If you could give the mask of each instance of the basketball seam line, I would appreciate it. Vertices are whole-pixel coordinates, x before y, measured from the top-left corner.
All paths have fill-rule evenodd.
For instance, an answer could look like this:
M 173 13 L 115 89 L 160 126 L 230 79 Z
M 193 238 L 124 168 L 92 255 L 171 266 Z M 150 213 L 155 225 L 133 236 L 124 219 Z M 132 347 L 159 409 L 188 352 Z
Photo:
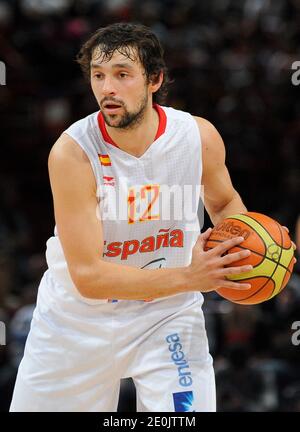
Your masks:
M 238 247 L 244 250 L 248 250 L 252 252 L 252 253 L 264 258 L 276 264 L 277 264 L 282 267 L 287 271 L 290 273 L 292 272 L 284 265 L 280 263 L 278 263 L 270 258 L 266 256 L 261 254 L 261 253 L 254 251 L 252 249 L 239 245 L 238 246 Z M 224 242 L 222 241 L 224 240 L 210 239 L 208 240 L 210 241 L 220 243 Z M 255 266 L 252 267 L 254 268 L 258 267 L 258 266 L 262 263 L 260 263 Z
M 246 221 L 242 220 L 244 219 L 238 219 L 240 218 L 236 217 L 233 216 L 228 219 L 238 220 L 242 222 L 246 225 L 252 230 L 254 230 L 257 235 L 261 240 L 264 246 L 265 252 L 266 254 L 267 250 L 266 246 L 265 241 L 261 235 Z M 265 228 L 254 219 L 249 217 L 249 218 L 255 221 L 256 222 L 265 230 Z M 275 243 L 278 243 L 272 238 L 274 237 L 270 236 Z M 247 215 L 240 215 L 243 216 L 248 217 Z M 268 231 L 267 233 L 269 234 Z
M 273 237 L 266 229 L 261 223 L 254 218 L 246 214 L 242 214 L 242 216 L 248 217 L 250 219 L 254 221 L 262 227 L 272 239 L 276 244 L 278 244 L 276 240 Z M 233 215 L 232 219 L 239 220 L 243 222 L 253 229 L 253 227 L 251 227 L 251 225 L 242 219 L 235 218 Z M 277 225 L 279 228 L 281 239 L 282 242 L 283 240 L 281 230 L 281 225 L 276 221 L 275 221 Z M 280 245 L 282 249 L 287 250 L 291 249 L 290 248 L 286 248 L 282 245 Z M 257 235 L 261 238 L 261 237 L 257 231 L 255 231 Z
M 279 292 L 277 293 L 279 294 L 287 284 L 289 282 L 286 282 L 284 286 L 280 288 Z M 289 263 L 289 267 L 290 266 L 294 257 L 295 256 L 293 256 L 290 261 Z M 289 271 L 290 275 L 292 275 L 292 271 Z
M 245 298 L 239 300 L 242 301 L 247 300 L 256 295 L 265 287 L 271 279 L 274 285 L 271 296 L 267 299 L 265 300 L 270 300 L 273 296 L 274 291 L 276 287 L 276 284 L 272 277 L 276 271 L 278 267 L 278 262 L 272 274 L 268 277 L 267 281 L 263 284 L 263 286 L 259 288 L 256 292 Z M 283 240 L 282 236 L 281 229 L 279 228 L 281 239 L 281 245 Z M 281 259 L 282 253 L 282 247 L 281 250 L 279 260 Z M 277 242 L 273 239 L 276 243 L 278 243 Z M 272 235 L 271 237 L 273 238 Z
M 236 300 L 236 302 L 239 302 L 247 300 L 256 295 L 263 289 L 271 279 L 274 285 L 272 292 L 270 296 L 267 300 L 271 299 L 273 296 L 274 291 L 276 288 L 276 284 L 272 277 L 276 271 L 279 265 L 283 267 L 287 271 L 290 273 L 289 269 L 277 262 L 269 258 L 269 257 L 264 256 L 262 257 L 266 258 L 276 264 L 275 268 L 272 273 L 267 279 L 265 283 L 256 291 L 247 297 L 246 297 Z M 280 245 L 281 249 L 280 253 L 279 260 L 280 261 L 282 254 L 282 249 L 289 250 L 287 249 L 282 247 L 283 236 L 280 227 L 280 225 L 276 222 L 279 230 L 281 239 L 281 243 Z M 239 245 L 240 248 L 247 249 L 256 254 L 260 256 L 262 256 L 256 252 L 255 252 L 250 249 Z M 215 241 L 220 243 L 224 241 L 218 240 L 209 240 L 211 241 Z M 271 236 L 270 236 L 276 244 L 278 244 L 276 240 Z M 251 278 L 243 279 L 243 281 L 250 280 L 248 279 L 253 279 L 256 277 Z M 241 222 L 243 222 L 249 226 L 253 229 L 253 228 L 244 221 Z M 259 233 L 256 232 L 259 237 L 261 238 L 259 234 Z M 251 218 L 255 221 L 257 221 L 255 219 Z M 265 245 L 265 243 L 262 238 L 263 243 L 264 242 Z M 265 229 L 263 226 L 261 227 Z M 254 268 L 256 267 L 255 265 Z

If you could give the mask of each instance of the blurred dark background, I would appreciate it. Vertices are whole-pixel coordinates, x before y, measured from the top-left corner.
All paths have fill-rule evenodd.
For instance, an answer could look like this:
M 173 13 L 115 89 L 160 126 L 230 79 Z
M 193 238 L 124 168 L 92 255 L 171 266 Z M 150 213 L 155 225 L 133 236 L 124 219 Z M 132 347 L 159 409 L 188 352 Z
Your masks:
M 0 171 L 0 321 L 5 322 L 7 344 L 0 346 L 0 411 L 8 410 L 16 372 L 24 347 L 40 278 L 46 267 L 44 254 L 46 240 L 52 235 L 54 224 L 52 201 L 47 172 L 47 158 L 51 147 L 62 131 L 72 123 L 98 109 L 90 90 L 74 60 L 80 46 L 95 29 L 113 22 L 137 21 L 151 27 L 162 41 L 171 76 L 175 81 L 171 87 L 167 105 L 207 118 L 218 128 L 225 142 L 227 153 L 227 162 L 233 181 L 249 210 L 265 213 L 289 227 L 292 238 L 296 241 L 296 223 L 299 214 L 300 166 L 300 87 L 292 83 L 292 64 L 300 59 L 300 0 L 212 0 L 208 2 L 192 0 L 20 0 L 0 0 L 0 60 L 6 64 L 6 85 L 0 86 L 0 120 L 1 124 Z M 218 402 L 218 411 L 300 411 L 300 345 L 292 344 L 292 324 L 300 319 L 300 273 L 298 264 L 287 288 L 278 296 L 258 306 L 240 306 L 229 303 L 215 294 L 207 295 L 204 308 L 211 351 L 215 359 Z M 122 386 L 119 411 L 135 410 L 134 391 L 131 380 L 125 380 Z

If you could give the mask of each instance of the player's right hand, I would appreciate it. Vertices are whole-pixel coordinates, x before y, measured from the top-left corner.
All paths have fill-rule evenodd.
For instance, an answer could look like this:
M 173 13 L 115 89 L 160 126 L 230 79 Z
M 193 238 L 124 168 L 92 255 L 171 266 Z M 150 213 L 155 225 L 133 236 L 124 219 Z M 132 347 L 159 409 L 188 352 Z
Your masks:
M 251 284 L 235 282 L 226 279 L 226 276 L 252 271 L 253 265 L 234 266 L 234 262 L 250 256 L 251 252 L 247 250 L 226 254 L 228 250 L 244 241 L 244 237 L 237 237 L 224 241 L 214 248 L 207 251 L 204 250 L 205 244 L 211 233 L 212 229 L 210 228 L 199 236 L 192 252 L 192 259 L 191 264 L 187 267 L 189 290 L 193 290 L 197 291 L 206 292 L 212 291 L 223 287 L 241 290 L 246 290 L 251 288 Z

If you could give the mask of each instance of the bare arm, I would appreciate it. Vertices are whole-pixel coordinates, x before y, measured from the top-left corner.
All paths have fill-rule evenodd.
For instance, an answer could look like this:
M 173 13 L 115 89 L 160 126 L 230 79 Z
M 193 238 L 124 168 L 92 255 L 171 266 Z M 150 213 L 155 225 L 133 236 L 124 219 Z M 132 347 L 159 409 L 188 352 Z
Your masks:
M 204 187 L 204 203 L 207 211 L 213 223 L 216 224 L 226 217 L 233 214 L 240 213 L 245 213 L 247 210 L 242 201 L 238 193 L 233 187 L 225 162 L 225 150 L 223 141 L 219 133 L 211 123 L 201 117 L 195 117 L 199 126 L 202 142 L 203 173 L 202 178 L 202 183 Z
M 142 299 L 163 297 L 187 291 L 210 291 L 226 284 L 232 287 L 245 287 L 245 285 L 223 280 L 226 274 L 232 274 L 232 268 L 224 269 L 224 265 L 244 257 L 246 252 L 231 254 L 231 258 L 220 256 L 228 249 L 234 245 L 240 243 L 242 239 L 229 240 L 212 251 L 204 252 L 203 247 L 208 233 L 201 235 L 197 243 L 191 266 L 184 268 L 177 268 L 148 270 L 106 262 L 102 259 L 103 247 L 103 236 L 102 223 L 97 217 L 96 183 L 90 164 L 84 152 L 73 139 L 64 133 L 54 145 L 49 155 L 49 172 L 54 204 L 55 218 L 58 231 L 71 277 L 79 292 L 84 296 L 90 298 Z M 234 267 L 235 272 L 247 271 L 249 268 Z

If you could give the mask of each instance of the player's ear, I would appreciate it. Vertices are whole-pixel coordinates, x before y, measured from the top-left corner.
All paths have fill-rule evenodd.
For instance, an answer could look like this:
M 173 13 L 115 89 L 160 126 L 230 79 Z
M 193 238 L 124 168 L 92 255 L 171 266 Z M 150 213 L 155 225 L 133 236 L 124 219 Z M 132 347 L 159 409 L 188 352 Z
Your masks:
M 163 71 L 160 71 L 160 73 L 151 75 L 150 80 L 150 84 L 149 82 L 151 92 L 154 93 L 158 91 L 162 84 L 164 76 Z

